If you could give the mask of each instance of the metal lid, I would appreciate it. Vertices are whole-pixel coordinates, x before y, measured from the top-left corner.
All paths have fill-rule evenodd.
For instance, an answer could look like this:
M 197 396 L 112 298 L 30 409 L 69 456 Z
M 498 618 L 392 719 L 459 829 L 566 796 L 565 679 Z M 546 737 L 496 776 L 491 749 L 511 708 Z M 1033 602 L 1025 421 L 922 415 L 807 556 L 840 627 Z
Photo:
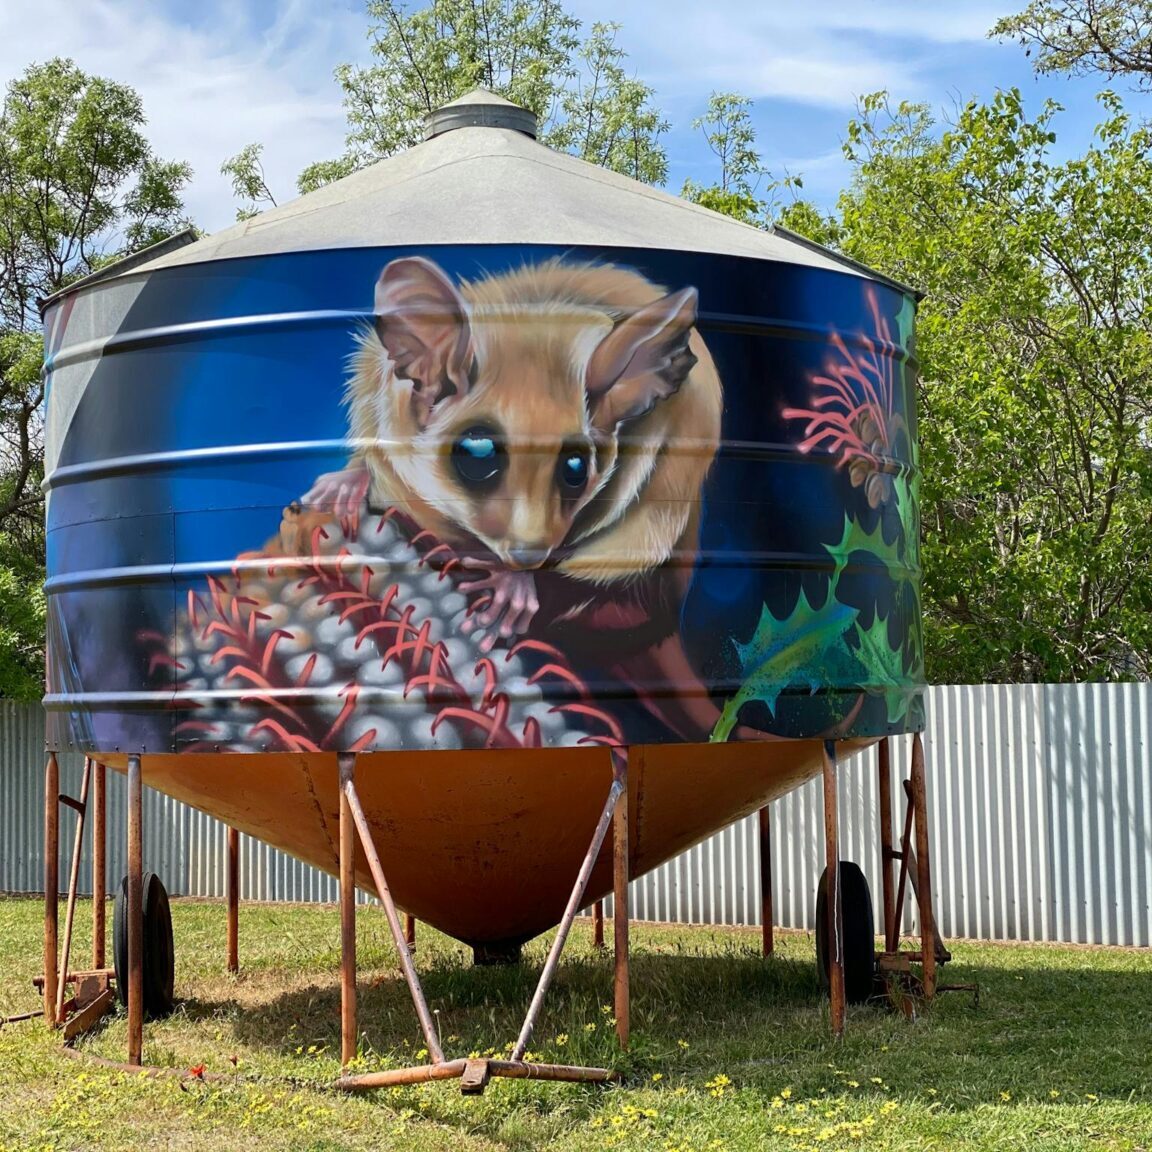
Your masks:
M 519 132 L 536 140 L 538 122 L 536 114 L 485 89 L 478 88 L 432 112 L 428 118 L 425 138 L 430 139 L 459 128 L 480 127 L 505 129 Z
M 893 283 L 858 263 L 782 229 L 761 229 L 538 143 L 534 114 L 490 92 L 479 88 L 438 109 L 429 118 L 428 138 L 418 145 L 370 165 L 321 188 L 182 247 L 147 253 L 147 263 L 115 266 L 101 281 L 199 262 L 296 252 L 384 246 L 471 245 L 544 245 L 565 248 L 674 250 L 754 258 L 831 270 Z

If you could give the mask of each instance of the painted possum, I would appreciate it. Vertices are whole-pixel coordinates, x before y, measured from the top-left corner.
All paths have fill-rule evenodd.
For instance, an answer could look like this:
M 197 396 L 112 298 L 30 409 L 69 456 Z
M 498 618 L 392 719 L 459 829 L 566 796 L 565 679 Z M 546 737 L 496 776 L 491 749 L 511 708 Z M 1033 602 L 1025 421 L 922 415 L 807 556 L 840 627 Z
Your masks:
M 678 634 L 680 609 L 696 556 L 700 491 L 720 440 L 722 385 L 702 337 L 696 332 L 697 292 L 690 286 L 668 294 L 634 271 L 610 265 L 550 261 L 458 286 L 432 261 L 415 257 L 395 260 L 384 269 L 375 288 L 375 325 L 361 337 L 347 394 L 353 455 L 346 470 L 319 478 L 304 503 L 329 507 L 354 518 L 366 497 L 370 508 L 396 507 L 455 548 L 476 571 L 460 590 L 488 597 L 470 624 L 488 630 L 487 645 L 532 633 L 577 656 L 596 651 L 620 663 L 610 670 L 639 686 L 652 681 L 687 688 L 689 715 L 662 718 L 688 739 L 705 739 L 717 715 L 683 653 Z

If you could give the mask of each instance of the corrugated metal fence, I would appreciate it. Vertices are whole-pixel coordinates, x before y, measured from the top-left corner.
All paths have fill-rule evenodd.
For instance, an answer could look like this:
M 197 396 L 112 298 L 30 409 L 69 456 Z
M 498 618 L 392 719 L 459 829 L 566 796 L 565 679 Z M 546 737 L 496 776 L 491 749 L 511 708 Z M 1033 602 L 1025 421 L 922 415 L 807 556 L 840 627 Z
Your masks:
M 1123 685 L 1006 685 L 939 687 L 930 690 L 926 752 L 936 908 L 944 936 L 1150 946 L 1152 942 L 1152 684 Z M 756 817 L 735 824 L 632 884 L 634 915 L 639 919 L 753 925 L 760 921 Z M 42 881 L 43 715 L 38 707 L 0 703 L 0 891 L 38 891 Z M 224 889 L 225 830 L 218 821 L 145 789 L 145 860 L 175 894 L 222 896 Z M 814 920 L 815 888 L 823 858 L 821 793 L 818 779 L 772 804 L 774 897 L 777 925 L 811 929 Z M 852 760 L 841 774 L 841 856 L 859 862 L 879 900 L 877 777 L 874 752 Z M 243 897 L 264 900 L 336 900 L 336 880 L 247 837 L 240 837 Z M 109 877 L 123 874 L 124 781 L 118 773 L 109 773 Z M 61 790 L 78 794 L 81 766 L 79 756 L 61 756 Z M 895 740 L 895 768 L 906 769 L 908 741 Z M 72 815 L 62 814 L 61 844 L 71 845 Z

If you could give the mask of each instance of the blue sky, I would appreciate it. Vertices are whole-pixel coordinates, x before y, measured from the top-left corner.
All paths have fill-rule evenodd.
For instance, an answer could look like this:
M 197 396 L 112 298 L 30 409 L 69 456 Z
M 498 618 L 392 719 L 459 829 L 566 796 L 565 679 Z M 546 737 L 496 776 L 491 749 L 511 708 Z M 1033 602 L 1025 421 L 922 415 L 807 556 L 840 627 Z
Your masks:
M 803 176 L 806 194 L 828 206 L 849 177 L 839 147 L 858 95 L 885 87 L 895 99 L 924 100 L 945 111 L 970 97 L 987 98 L 999 87 L 1021 86 L 1032 108 L 1051 95 L 1069 109 L 1058 123 L 1058 152 L 1071 153 L 1086 145 L 1096 116 L 1095 82 L 1035 78 L 1019 46 L 988 41 L 985 33 L 999 16 L 1021 8 L 1024 0 L 899 3 L 886 0 L 808 0 L 806 4 L 760 0 L 569 0 L 567 7 L 585 22 L 614 19 L 624 24 L 619 37 L 636 74 L 656 88 L 658 102 L 674 126 L 666 139 L 671 163 L 669 190 L 678 191 L 687 176 L 708 183 L 716 169 L 701 135 L 690 127 L 714 89 L 738 90 L 752 97 L 761 150 L 769 168 Z M 161 156 L 188 159 L 196 173 L 186 201 L 196 222 L 211 231 L 232 222 L 234 205 L 219 163 L 249 141 L 263 141 L 269 181 L 281 199 L 291 198 L 295 175 L 309 161 L 340 154 L 343 138 L 342 98 L 331 72 L 341 61 L 368 62 L 367 21 L 361 0 L 206 0 L 5 0 L 0 7 L 0 78 L 7 82 L 29 63 L 56 54 L 72 56 L 82 68 L 134 85 L 144 98 L 153 142 Z M 1132 97 L 1132 107 L 1147 114 L 1149 97 Z

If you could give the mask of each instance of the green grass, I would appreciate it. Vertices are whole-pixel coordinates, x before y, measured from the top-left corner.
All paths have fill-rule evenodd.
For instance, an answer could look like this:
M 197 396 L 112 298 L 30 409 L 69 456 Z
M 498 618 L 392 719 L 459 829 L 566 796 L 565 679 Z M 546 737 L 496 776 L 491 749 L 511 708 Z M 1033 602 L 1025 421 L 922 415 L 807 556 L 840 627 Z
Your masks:
M 784 934 L 772 959 L 760 958 L 758 933 L 735 929 L 634 926 L 633 1045 L 627 1055 L 618 1051 L 611 1020 L 611 961 L 591 950 L 588 923 L 576 928 L 531 1048 L 540 1059 L 613 1065 L 627 1077 L 619 1088 L 494 1081 L 483 1097 L 462 1097 L 452 1082 L 344 1098 L 329 1087 L 339 1071 L 338 913 L 332 906 L 243 906 L 241 913 L 241 976 L 224 972 L 224 908 L 221 904 L 174 901 L 179 1007 L 170 1020 L 146 1024 L 144 1061 L 183 1070 L 202 1064 L 227 1080 L 145 1079 L 69 1060 L 39 1020 L 0 1028 L 0 1152 L 18 1149 L 388 1149 L 539 1149 L 732 1150 L 871 1149 L 1152 1149 L 1152 951 L 955 944 L 945 980 L 979 984 L 979 1005 L 969 993 L 947 993 L 914 1020 L 873 1005 L 850 1009 L 846 1037 L 834 1041 L 816 981 L 809 936 Z M 524 969 L 472 969 L 464 948 L 420 925 L 417 959 L 448 1057 L 497 1051 L 516 1036 L 543 954 L 542 941 L 529 947 Z M 393 1067 L 421 1059 L 422 1042 L 381 911 L 359 910 L 361 1062 L 367 1067 Z M 30 979 L 40 971 L 41 903 L 0 898 L 0 951 L 8 979 L 0 990 L 0 1016 L 37 1006 Z M 82 1045 L 88 1051 L 123 1061 L 126 1022 L 119 1012 Z M 86 964 L 90 906 L 81 902 L 74 956 Z

